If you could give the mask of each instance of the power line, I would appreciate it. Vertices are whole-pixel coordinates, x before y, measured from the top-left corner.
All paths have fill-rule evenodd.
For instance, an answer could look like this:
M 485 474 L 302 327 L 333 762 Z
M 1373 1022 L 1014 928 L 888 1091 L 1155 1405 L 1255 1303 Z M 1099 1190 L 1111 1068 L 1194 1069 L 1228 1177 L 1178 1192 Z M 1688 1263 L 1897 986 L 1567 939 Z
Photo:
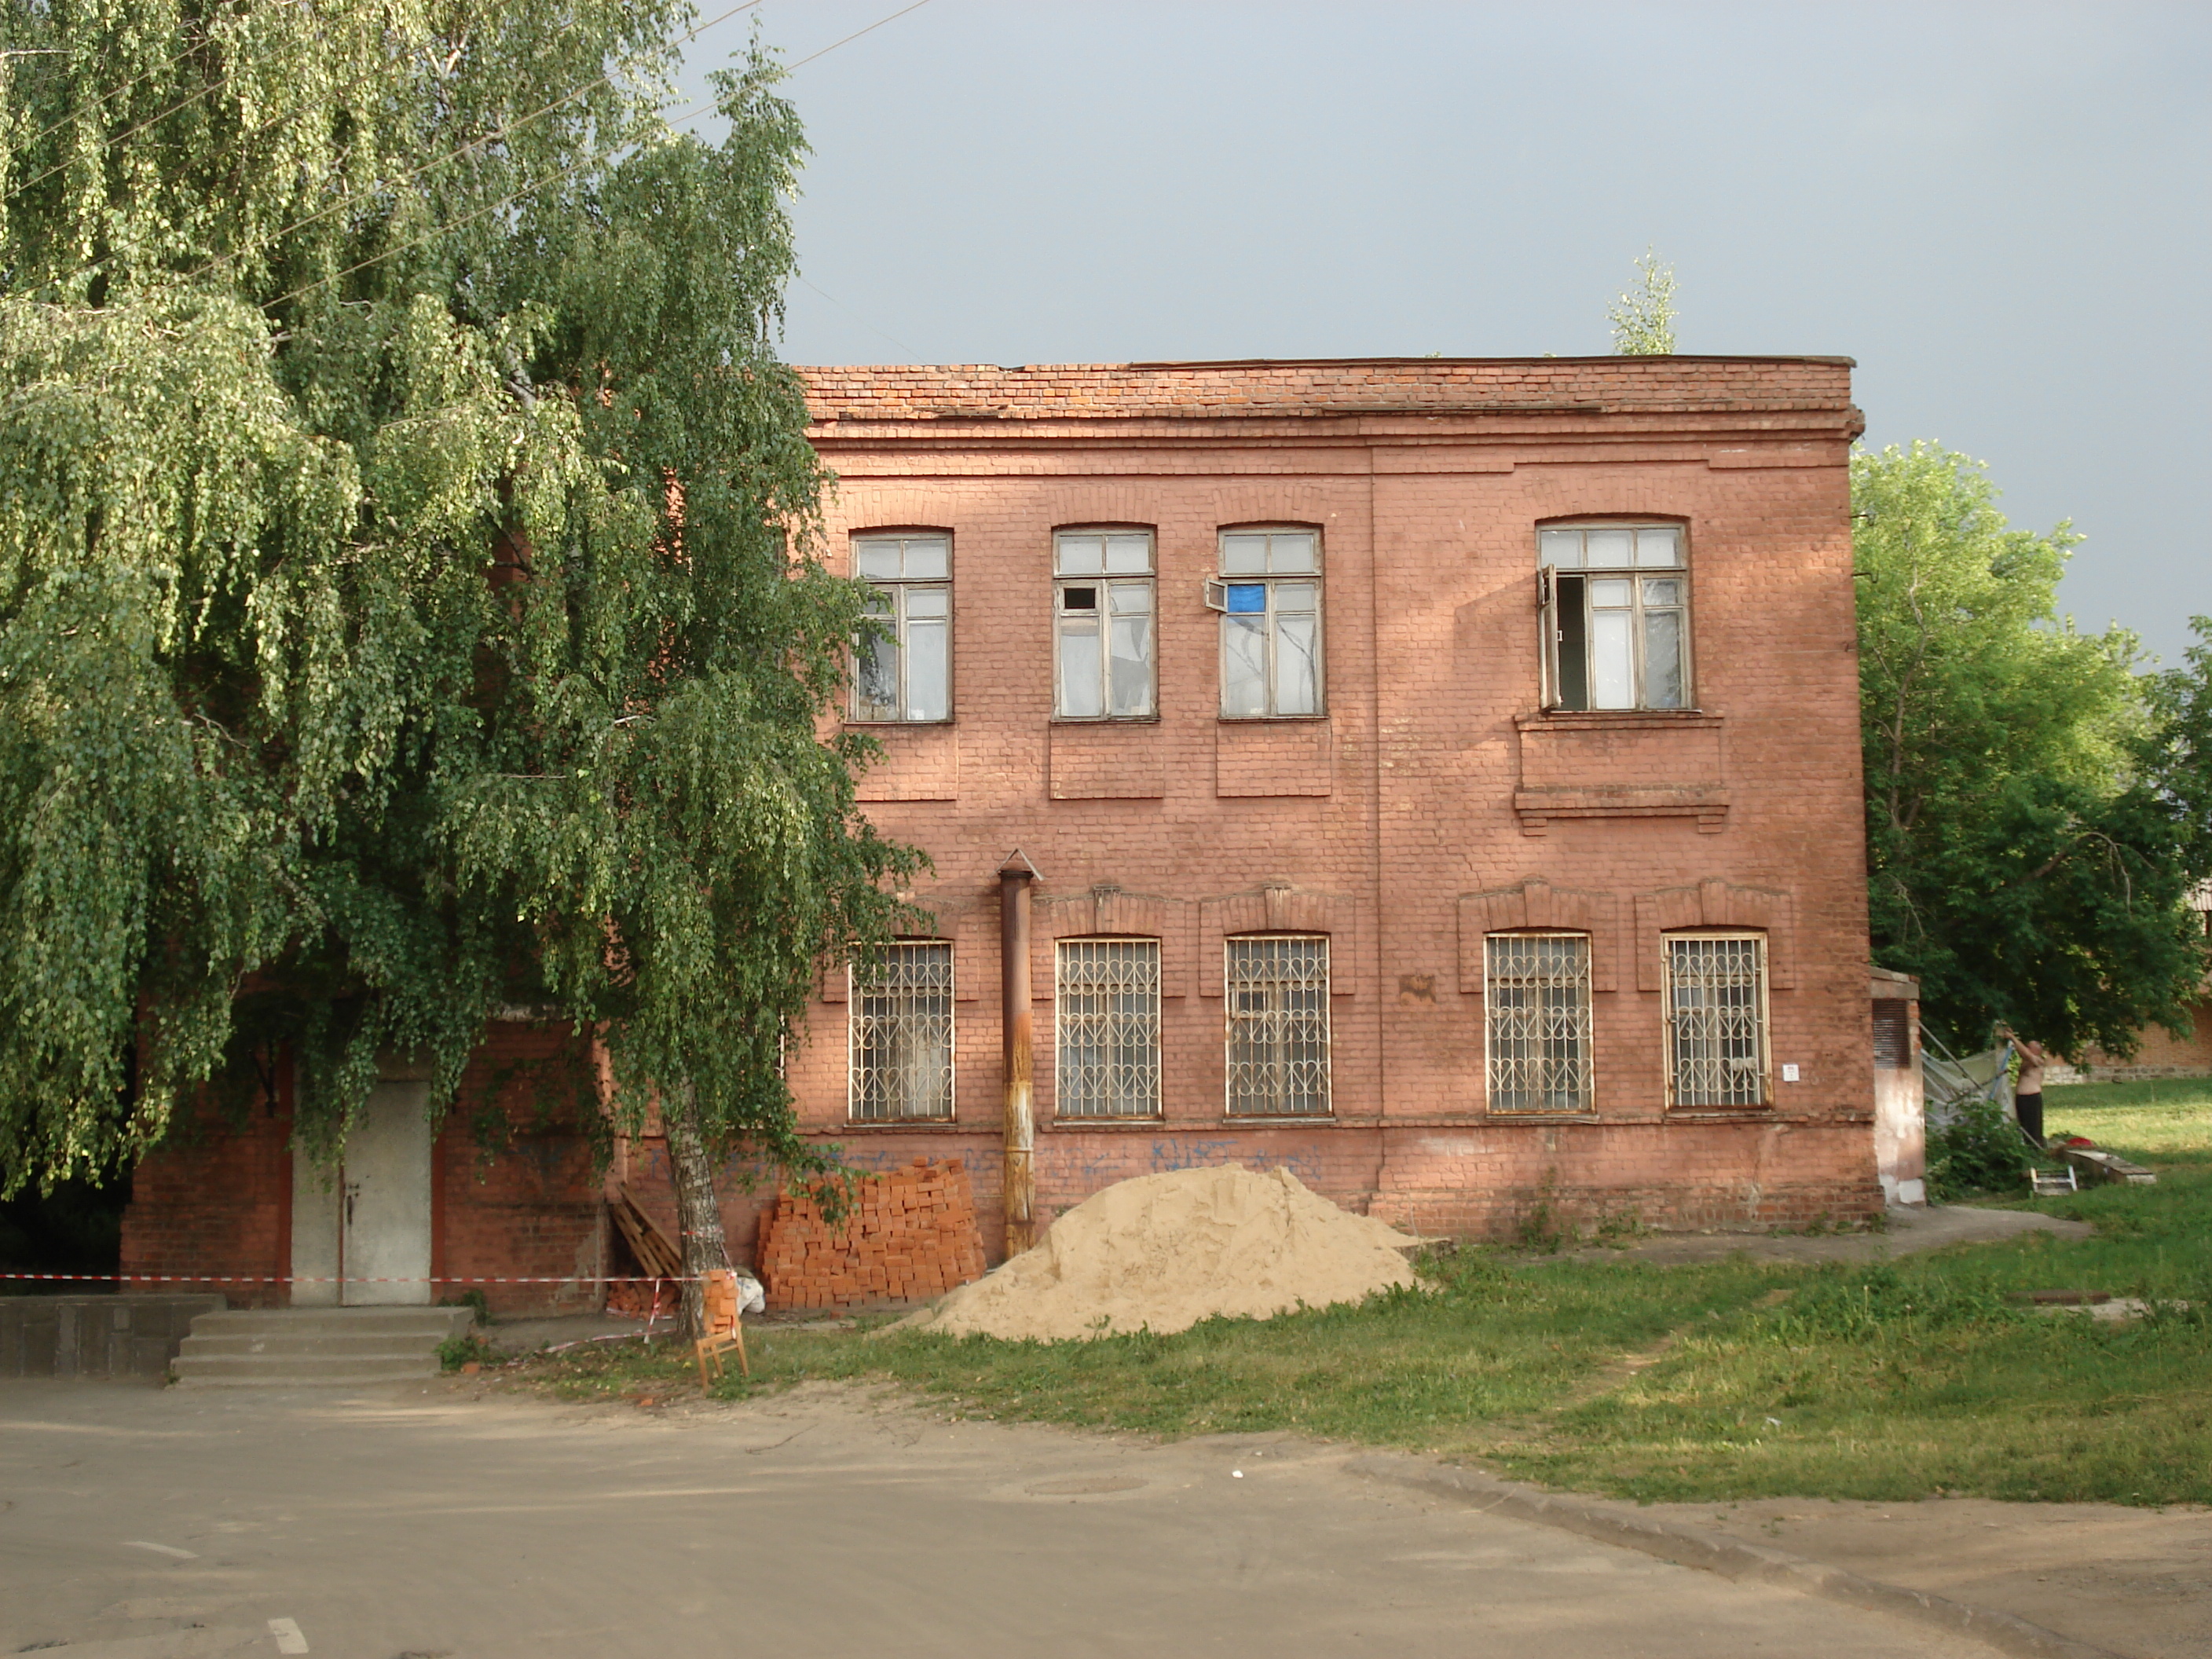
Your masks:
M 889 23 L 927 3 L 930 0 L 914 0 L 912 3 L 822 49 L 789 65 L 789 70 L 793 71 L 842 46 Z

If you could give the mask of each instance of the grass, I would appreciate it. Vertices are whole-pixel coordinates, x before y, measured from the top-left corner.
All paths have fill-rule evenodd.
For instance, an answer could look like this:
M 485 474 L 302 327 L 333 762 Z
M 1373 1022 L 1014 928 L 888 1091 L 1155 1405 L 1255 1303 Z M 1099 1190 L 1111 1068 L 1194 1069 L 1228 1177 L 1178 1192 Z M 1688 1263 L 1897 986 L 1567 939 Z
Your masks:
M 2053 1093 L 2050 1120 L 2157 1169 L 2157 1188 L 2100 1188 L 2032 1206 L 2097 1224 L 2087 1240 L 2039 1235 L 1875 1265 L 1809 1267 L 1751 1260 L 1665 1267 L 1634 1261 L 1540 1261 L 1489 1249 L 1430 1261 L 1427 1289 L 1261 1322 L 1216 1321 L 1172 1336 L 1134 1335 L 1049 1346 L 921 1334 L 764 1328 L 753 1339 L 754 1379 L 726 1378 L 716 1391 L 732 1398 L 816 1379 L 890 1380 L 936 1398 L 956 1413 L 1180 1435 L 1273 1430 L 1462 1456 L 1550 1485 L 1647 1500 L 1706 1500 L 1787 1495 L 1902 1500 L 1937 1493 L 2147 1504 L 2212 1501 L 2212 1084 L 2090 1085 Z M 647 1354 L 633 1342 L 530 1363 L 523 1374 L 568 1397 L 661 1397 L 696 1389 L 672 1344 Z M 2144 1297 L 2153 1314 L 2123 1324 L 2029 1310 L 2013 1297 L 2050 1288 Z

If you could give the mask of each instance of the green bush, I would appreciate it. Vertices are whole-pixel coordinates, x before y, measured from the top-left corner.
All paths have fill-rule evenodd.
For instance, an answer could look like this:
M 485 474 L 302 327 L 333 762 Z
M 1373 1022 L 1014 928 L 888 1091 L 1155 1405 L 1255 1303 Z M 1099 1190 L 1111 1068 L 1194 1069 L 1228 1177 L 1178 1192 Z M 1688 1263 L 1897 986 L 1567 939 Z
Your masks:
M 1936 1201 L 1952 1200 L 1978 1191 L 2016 1191 L 2025 1185 L 2034 1158 L 2026 1139 L 2009 1114 L 1996 1102 L 1981 1099 L 1961 1105 L 1951 1123 L 1940 1128 L 1931 1125 L 1928 1130 L 1926 1177 L 1929 1197 Z

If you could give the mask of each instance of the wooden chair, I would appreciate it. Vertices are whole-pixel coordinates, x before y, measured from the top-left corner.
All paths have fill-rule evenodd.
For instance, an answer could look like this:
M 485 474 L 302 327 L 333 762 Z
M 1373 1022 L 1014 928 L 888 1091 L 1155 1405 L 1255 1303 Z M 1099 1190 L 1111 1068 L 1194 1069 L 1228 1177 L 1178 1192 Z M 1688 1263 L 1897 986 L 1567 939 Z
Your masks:
M 733 1271 L 720 1270 L 707 1273 L 702 1283 L 706 1334 L 695 1342 L 695 1356 L 702 1391 L 709 1386 L 709 1366 L 716 1377 L 724 1373 L 722 1356 L 734 1348 L 744 1376 L 750 1377 L 750 1365 L 745 1349 L 738 1295 L 738 1278 Z

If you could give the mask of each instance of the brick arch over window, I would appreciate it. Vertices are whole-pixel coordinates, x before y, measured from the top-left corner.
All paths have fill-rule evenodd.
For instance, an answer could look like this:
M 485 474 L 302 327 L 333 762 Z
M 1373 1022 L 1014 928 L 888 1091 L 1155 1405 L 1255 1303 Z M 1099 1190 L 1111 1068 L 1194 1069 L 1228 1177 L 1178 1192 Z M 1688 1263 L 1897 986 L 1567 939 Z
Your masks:
M 1538 929 L 1585 933 L 1590 937 L 1591 991 L 1609 993 L 1617 989 L 1620 948 L 1617 900 L 1612 893 L 1555 888 L 1544 879 L 1532 877 L 1511 886 L 1460 895 L 1457 901 L 1458 979 L 1461 993 L 1480 997 L 1486 984 L 1485 936 L 1492 933 Z
M 1685 509 L 1687 486 L 1702 487 L 1702 474 L 1686 475 L 1679 484 L 1674 477 L 1627 479 L 1612 477 L 1599 480 L 1583 476 L 1587 469 L 1522 464 L 1514 469 L 1517 511 L 1527 511 L 1528 535 L 1540 524 L 1595 520 L 1646 520 L 1692 525 L 1695 515 Z
M 903 942 L 942 941 L 953 945 L 954 999 L 957 1003 L 977 1001 L 986 983 L 995 985 L 997 979 L 998 921 L 995 888 L 991 896 L 982 898 L 923 894 L 917 901 L 934 916 L 934 926 L 919 926 L 915 933 L 896 936 Z M 838 959 L 824 963 L 819 999 L 824 1003 L 842 1004 L 848 1000 L 847 962 Z
M 1635 896 L 1637 983 L 1639 990 L 1656 993 L 1664 988 L 1663 935 L 1669 931 L 1701 927 L 1736 927 L 1763 932 L 1766 935 L 1769 985 L 1775 989 L 1796 988 L 1795 895 L 1786 890 L 1739 885 L 1711 878 L 1694 885 L 1662 889 Z
M 1349 504 L 1346 495 L 1340 490 L 1288 482 L 1227 487 L 1211 492 L 1208 507 L 1216 527 L 1273 525 L 1316 529 L 1326 536 L 1340 524 Z
M 1247 891 L 1205 898 L 1199 904 L 1198 981 L 1202 995 L 1216 998 L 1224 995 L 1224 939 L 1232 935 L 1262 933 L 1325 934 L 1331 938 L 1330 988 L 1332 999 L 1356 995 L 1361 915 L 1358 900 L 1349 896 L 1300 889 L 1285 883 L 1271 883 Z
M 1032 1000 L 1052 1000 L 1055 991 L 1055 943 L 1061 939 L 1115 936 L 1158 939 L 1161 948 L 1160 996 L 1164 1000 L 1188 996 L 1191 976 L 1191 907 L 1185 900 L 1126 891 L 1115 884 L 1102 883 L 1079 893 L 1038 896 L 1032 900 L 1032 951 L 1030 969 Z

